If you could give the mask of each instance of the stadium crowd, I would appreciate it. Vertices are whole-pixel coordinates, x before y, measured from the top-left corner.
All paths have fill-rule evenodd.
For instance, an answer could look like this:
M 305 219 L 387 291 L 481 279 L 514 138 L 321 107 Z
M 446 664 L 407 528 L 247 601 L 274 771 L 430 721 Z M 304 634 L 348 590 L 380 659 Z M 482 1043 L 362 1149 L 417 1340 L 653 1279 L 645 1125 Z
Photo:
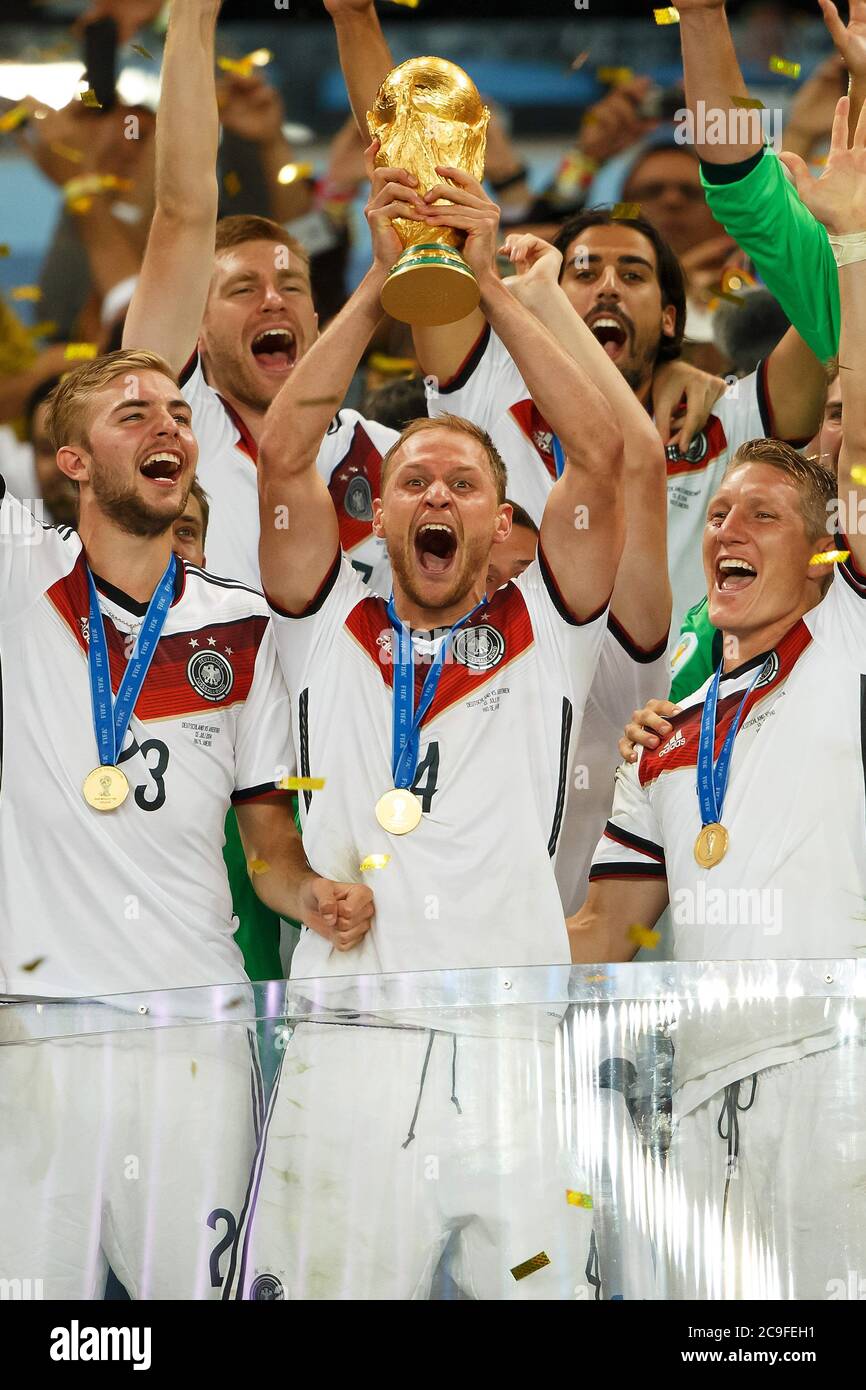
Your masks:
M 68 1000 L 177 990 L 183 1026 L 106 1051 L 87 1041 L 9 1057 L 0 1105 L 20 1142 L 0 1155 L 5 1271 L 38 1266 L 54 1298 L 100 1297 L 109 1264 L 132 1298 L 426 1298 L 444 1243 L 459 1231 L 451 1277 L 471 1298 L 568 1299 L 583 1280 L 602 1298 L 713 1297 L 722 1265 L 725 1296 L 821 1297 L 833 1273 L 866 1258 L 866 1151 L 851 1099 L 866 1085 L 864 1020 L 807 999 L 780 1031 L 769 1011 L 679 1019 L 674 1066 L 674 1142 L 661 1157 L 684 1212 L 715 1204 L 703 1240 L 723 1248 L 730 1204 L 763 1253 L 703 1259 L 687 1222 L 661 1241 L 633 1216 L 612 1236 L 588 1204 L 561 1202 L 591 1189 L 584 1157 L 562 1146 L 556 1087 L 563 1011 L 462 1012 L 298 1024 L 267 1087 L 254 1032 L 216 1022 L 201 1043 L 184 990 L 257 981 L 612 962 L 859 958 L 866 946 L 866 545 L 859 525 L 866 470 L 866 1 L 817 0 L 837 51 L 799 88 L 777 150 L 744 83 L 722 0 L 679 0 L 684 94 L 664 105 L 649 78 L 625 72 L 584 116 L 552 182 L 539 194 L 499 112 L 489 117 L 483 178 L 453 164 L 424 72 L 405 75 L 398 103 L 385 82 L 394 65 L 372 0 L 327 0 L 352 111 L 320 176 L 297 160 L 265 65 L 216 65 L 219 0 L 171 0 L 158 108 L 19 102 L 7 129 L 64 199 L 41 277 L 41 336 L 0 305 L 0 985 L 6 998 Z M 381 309 L 408 223 L 452 234 L 478 287 L 478 307 L 453 323 L 400 323 Z M 350 277 L 351 204 L 364 196 L 371 262 L 357 284 Z M 828 1175 L 821 1212 L 775 1223 L 817 1166 Z M 423 1188 L 424 1126 L 447 1144 L 451 1180 Z M 435 172 L 391 163 L 396 123 Z M 122 1154 L 156 1154 L 147 1185 L 123 1181 Z M 537 1124 L 558 1161 L 539 1173 L 530 1136 Z M 527 1280 L 513 1270 L 538 1247 L 550 1260 Z M 611 1088 L 614 1123 L 634 1130 L 624 1094 Z M 370 1158 L 346 1189 L 347 1143 Z M 500 1166 L 481 1181 L 479 1153 L 494 1142 Z M 220 1264 L 211 1217 L 228 1212 Z M 29 852 L 36 829 L 52 852 Z M 95 20 L 124 10 L 101 0 Z

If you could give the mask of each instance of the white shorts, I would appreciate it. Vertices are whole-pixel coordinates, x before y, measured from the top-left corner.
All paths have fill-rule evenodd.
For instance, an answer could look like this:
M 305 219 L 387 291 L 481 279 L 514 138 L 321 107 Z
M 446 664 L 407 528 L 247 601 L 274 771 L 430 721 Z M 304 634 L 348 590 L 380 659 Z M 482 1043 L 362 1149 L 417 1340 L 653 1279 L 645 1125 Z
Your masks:
M 385 1028 L 300 1024 L 288 1046 L 270 1104 L 224 1297 L 254 1299 L 427 1299 L 438 1262 L 450 1240 L 448 1272 L 466 1297 L 488 1300 L 594 1299 L 602 1295 L 591 1208 L 577 1201 L 575 1193 L 592 1197 L 594 1162 L 612 1103 L 608 1092 L 582 1101 L 556 1061 L 553 1044 Z M 519 1279 L 511 1272 L 542 1254 L 549 1260 Z M 574 1141 L 593 1129 L 597 1143 Z
M 850 1272 L 866 1273 L 866 1045 L 853 1043 L 758 1072 L 753 1094 L 751 1077 L 718 1092 L 677 1124 L 668 1158 L 670 1186 L 666 1297 L 680 1299 L 757 1299 L 806 1300 L 845 1297 Z
M 18 1297 L 14 1289 L 39 1287 L 42 1298 L 63 1300 L 102 1298 L 108 1263 L 133 1299 L 218 1299 L 264 1108 L 255 1042 L 246 1026 L 218 1024 L 174 1027 L 0 1046 L 0 1275 L 3 1297 Z M 7 1026 L 0 1041 L 10 1041 Z

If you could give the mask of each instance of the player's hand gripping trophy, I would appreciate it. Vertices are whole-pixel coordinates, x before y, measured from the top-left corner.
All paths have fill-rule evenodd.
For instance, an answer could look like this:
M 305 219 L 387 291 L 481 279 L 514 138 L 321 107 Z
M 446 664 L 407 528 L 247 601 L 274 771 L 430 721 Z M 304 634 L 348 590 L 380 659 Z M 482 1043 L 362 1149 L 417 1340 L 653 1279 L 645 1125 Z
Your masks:
M 436 165 L 462 169 L 480 181 L 483 176 L 487 127 L 490 114 L 469 76 L 459 66 L 437 57 L 418 57 L 395 67 L 383 82 L 367 120 L 371 133 L 379 142 L 375 166 L 404 168 L 416 177 L 420 196 L 441 181 Z M 479 304 L 479 291 L 474 275 L 459 251 L 465 234 L 451 228 L 433 226 L 399 217 L 392 222 L 405 248 L 391 271 L 381 296 L 384 311 L 401 322 L 429 326 L 454 322 L 468 315 Z

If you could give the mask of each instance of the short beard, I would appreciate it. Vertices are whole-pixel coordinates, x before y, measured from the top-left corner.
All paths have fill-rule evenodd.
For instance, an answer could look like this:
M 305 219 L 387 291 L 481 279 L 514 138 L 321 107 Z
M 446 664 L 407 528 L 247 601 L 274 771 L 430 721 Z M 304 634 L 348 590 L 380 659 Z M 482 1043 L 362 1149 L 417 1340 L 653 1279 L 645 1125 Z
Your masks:
M 475 546 L 466 551 L 463 562 L 449 590 L 437 600 L 434 611 L 447 609 L 455 605 L 465 596 L 469 594 L 480 574 L 482 590 L 486 590 L 486 577 L 490 546 L 480 541 Z M 423 609 L 433 609 L 433 605 L 416 587 L 414 574 L 405 549 L 396 550 L 385 540 L 393 575 L 404 594 L 416 606 Z
M 275 382 L 275 391 L 269 396 L 265 396 L 252 378 L 247 376 L 247 362 L 240 363 L 223 356 L 216 359 L 211 355 L 208 364 L 208 374 L 209 384 L 217 391 L 223 390 L 216 379 L 225 383 L 225 389 L 230 390 L 232 397 L 242 405 L 259 413 L 265 413 L 274 399 L 279 387 Z
M 655 368 L 658 364 L 658 355 L 661 345 L 661 336 L 655 343 L 648 346 L 641 361 L 637 365 L 621 368 L 621 373 L 624 379 L 631 389 L 636 394 L 651 381 Z
M 129 535 L 144 538 L 153 538 L 165 534 L 185 510 L 191 485 L 191 481 L 172 514 L 158 513 L 149 507 L 140 499 L 133 488 L 122 488 L 113 486 L 109 478 L 101 469 L 95 468 L 91 480 L 93 496 L 103 514 Z

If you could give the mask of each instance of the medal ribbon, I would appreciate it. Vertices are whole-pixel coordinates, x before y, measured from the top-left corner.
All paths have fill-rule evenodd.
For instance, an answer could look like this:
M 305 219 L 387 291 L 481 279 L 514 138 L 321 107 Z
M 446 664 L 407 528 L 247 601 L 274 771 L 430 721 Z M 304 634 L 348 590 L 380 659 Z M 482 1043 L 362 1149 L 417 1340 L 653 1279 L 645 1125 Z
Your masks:
M 88 661 L 94 726 L 101 765 L 113 766 L 122 747 L 135 705 L 153 658 L 173 598 L 176 561 L 174 553 L 151 599 L 132 654 L 128 661 L 115 700 L 112 695 L 108 647 L 94 579 L 88 567 L 87 573 L 90 599 Z
M 565 454 L 561 443 L 557 435 L 553 432 L 551 441 L 556 475 L 557 480 L 561 477 L 563 473 L 565 465 Z
M 396 638 L 393 663 L 392 770 L 395 788 L 409 789 L 416 774 L 420 743 L 420 726 L 435 696 L 445 663 L 447 651 L 454 634 L 486 603 L 486 599 L 481 600 L 472 610 L 454 624 L 442 642 L 426 675 L 417 709 L 414 709 L 414 669 L 411 628 L 397 617 L 392 593 L 386 609 Z
M 697 765 L 697 789 L 702 825 L 720 823 L 730 770 L 734 742 L 742 717 L 746 701 L 766 667 L 765 661 L 758 669 L 743 695 L 737 713 L 727 734 L 715 765 L 713 761 L 717 702 L 722 669 L 722 663 L 713 676 L 702 710 Z

